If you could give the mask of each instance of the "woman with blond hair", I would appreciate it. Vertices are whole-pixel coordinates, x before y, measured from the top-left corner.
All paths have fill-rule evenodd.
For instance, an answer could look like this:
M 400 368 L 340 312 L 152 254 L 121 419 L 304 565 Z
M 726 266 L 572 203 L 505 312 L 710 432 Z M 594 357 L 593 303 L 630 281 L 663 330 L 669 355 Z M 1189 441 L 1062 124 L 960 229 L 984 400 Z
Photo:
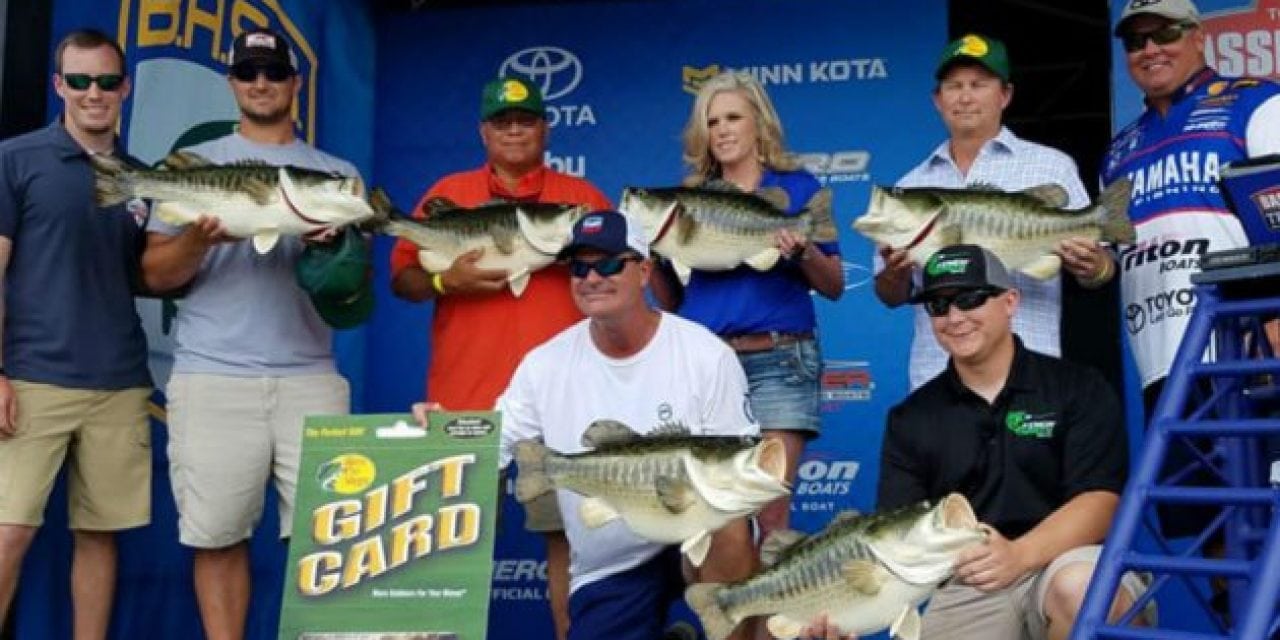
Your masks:
M 843 293 L 844 281 L 837 241 L 817 242 L 789 230 L 778 230 L 774 239 L 784 259 L 763 273 L 745 265 L 729 271 L 695 271 L 682 293 L 675 278 L 655 278 L 655 295 L 665 306 L 719 334 L 736 352 L 749 380 L 751 409 L 765 436 L 777 438 L 787 446 L 788 480 L 792 481 L 806 440 L 817 435 L 820 428 L 818 382 L 821 367 L 811 289 L 834 301 Z M 787 216 L 806 212 L 815 219 L 830 219 L 830 193 L 785 150 L 781 123 L 765 91 L 750 74 L 727 71 L 708 80 L 699 88 L 683 138 L 683 159 L 692 171 L 685 181 L 686 186 L 772 193 L 769 201 L 786 202 Z M 759 515 L 763 533 L 787 527 L 790 501 L 782 497 Z

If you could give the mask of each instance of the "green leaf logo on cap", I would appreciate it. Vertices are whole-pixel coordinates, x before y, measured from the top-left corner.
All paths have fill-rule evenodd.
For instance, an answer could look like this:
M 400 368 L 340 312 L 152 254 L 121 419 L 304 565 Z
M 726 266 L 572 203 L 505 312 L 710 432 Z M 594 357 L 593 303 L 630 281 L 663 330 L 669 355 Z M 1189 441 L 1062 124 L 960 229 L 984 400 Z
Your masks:
M 951 275 L 964 273 L 967 269 L 969 262 L 968 257 L 950 257 L 935 255 L 927 263 L 925 270 L 928 275 L 935 277 L 942 275 Z

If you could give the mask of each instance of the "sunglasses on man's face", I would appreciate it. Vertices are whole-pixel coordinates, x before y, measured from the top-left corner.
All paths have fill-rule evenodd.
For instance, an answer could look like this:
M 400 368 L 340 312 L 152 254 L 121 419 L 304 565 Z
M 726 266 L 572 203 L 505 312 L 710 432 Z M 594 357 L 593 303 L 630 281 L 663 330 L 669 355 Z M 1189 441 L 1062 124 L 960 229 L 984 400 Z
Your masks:
M 125 76 L 121 74 L 101 74 L 95 75 L 80 73 L 67 73 L 61 75 L 66 86 L 78 91 L 87 91 L 95 82 L 101 90 L 107 92 L 113 92 L 119 90 L 124 81 Z
M 234 65 L 230 71 L 232 77 L 242 82 L 255 82 L 260 75 L 265 75 L 269 82 L 284 82 L 294 75 L 293 70 L 286 65 Z
M 632 261 L 639 262 L 640 258 L 630 255 L 617 255 L 590 262 L 574 259 L 570 260 L 568 265 L 571 275 L 576 278 L 586 278 L 593 270 L 602 277 L 608 277 L 616 275 L 623 271 L 627 263 Z
M 1179 22 L 1167 25 L 1159 29 L 1136 32 L 1127 32 L 1119 35 L 1126 52 L 1133 53 L 1145 49 L 1148 39 L 1158 45 L 1167 45 L 1177 41 L 1182 38 L 1183 34 L 1196 26 L 1192 23 Z
M 991 298 L 999 295 L 1003 291 L 996 289 L 976 289 L 959 292 L 950 296 L 936 296 L 926 299 L 923 303 L 928 314 L 933 317 L 942 317 L 948 314 L 949 307 L 953 305 L 961 311 L 970 311 L 981 307 Z

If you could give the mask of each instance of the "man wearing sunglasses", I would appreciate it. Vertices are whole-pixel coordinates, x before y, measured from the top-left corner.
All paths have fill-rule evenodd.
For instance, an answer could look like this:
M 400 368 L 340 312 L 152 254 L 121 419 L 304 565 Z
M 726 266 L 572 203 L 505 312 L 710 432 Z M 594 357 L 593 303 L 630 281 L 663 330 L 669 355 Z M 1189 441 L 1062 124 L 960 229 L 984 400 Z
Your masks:
M 965 495 L 989 531 L 988 540 L 961 553 L 954 580 L 936 594 L 925 613 L 922 637 L 932 639 L 1066 639 L 1123 488 L 1127 471 L 1127 440 L 1119 400 L 1101 375 L 1085 367 L 1027 349 L 1011 328 L 1022 298 L 1008 272 L 993 253 L 973 245 L 957 245 L 936 252 L 922 268 L 922 289 L 910 299 L 927 313 L 935 338 L 949 356 L 947 368 L 892 409 L 887 420 L 878 492 L 878 509 L 937 499 L 955 490 Z M 1145 590 L 1136 576 L 1128 575 L 1120 599 L 1127 606 Z
M 502 465 L 509 465 L 516 441 L 538 437 L 560 454 L 583 452 L 582 436 L 589 424 L 600 419 L 619 420 L 641 434 L 663 425 L 684 425 L 693 435 L 720 436 L 759 435 L 759 427 L 748 413 L 746 377 L 733 350 L 703 326 L 650 307 L 644 289 L 653 271 L 647 239 L 637 223 L 616 211 L 599 211 L 576 222 L 571 242 L 562 254 L 570 274 L 567 285 L 578 308 L 586 317 L 527 354 L 496 404 L 503 416 Z M 569 640 L 651 640 L 661 637 L 668 608 L 684 594 L 680 550 L 637 538 L 620 520 L 592 530 L 580 522 L 581 495 L 559 490 L 557 497 L 572 554 Z M 707 561 L 698 569 L 701 581 L 732 581 L 745 578 L 752 568 L 753 552 L 745 519 L 715 533 Z
M 1003 113 L 1014 97 L 1009 58 L 1004 42 L 981 34 L 968 34 L 946 45 L 936 70 L 933 100 L 949 135 L 923 162 L 904 175 L 896 186 L 962 188 L 985 185 L 1008 191 L 1019 191 L 1046 184 L 1061 186 L 1068 195 L 1067 208 L 1078 209 L 1090 203 L 1073 160 L 1060 151 L 1019 138 L 1002 124 Z M 1012 276 L 1022 294 L 1020 314 L 1013 327 L 1032 349 L 1054 356 L 1061 354 L 1061 278 L 1039 280 L 1017 272 Z M 906 247 L 880 247 L 876 259 L 875 295 L 890 308 L 906 303 L 918 281 L 920 266 L 910 260 Z M 947 356 L 930 334 L 929 316 L 917 309 L 908 368 L 910 387 L 916 389 L 945 368 Z M 1096 242 L 1074 237 L 1057 248 L 1066 270 L 1085 287 L 1097 286 L 1109 260 Z
M 68 519 L 74 542 L 72 589 L 75 638 L 105 638 L 116 581 L 115 531 L 146 525 L 150 518 L 150 435 L 146 406 L 151 390 L 146 343 L 132 300 L 138 280 L 146 207 L 140 200 L 109 207 L 96 207 L 90 154 L 108 154 L 127 158 L 115 133 L 122 103 L 130 91 L 123 52 L 112 38 L 93 29 L 69 33 L 56 47 L 52 84 L 62 103 L 62 114 L 46 128 L 0 142 L 0 281 L 5 299 L 0 311 L 3 346 L 0 367 L 0 629 L 14 593 L 23 557 L 41 523 L 48 495 L 65 460 L 68 480 Z
M 1188 0 L 1128 0 L 1114 31 L 1125 53 L 1129 75 L 1144 95 L 1146 109 L 1114 137 L 1103 161 L 1102 180 L 1105 184 L 1126 176 L 1135 181 L 1128 212 L 1137 231 L 1137 244 L 1120 251 L 1117 263 L 1128 336 L 1143 389 L 1143 403 L 1149 418 L 1152 414 L 1195 305 L 1189 275 L 1199 270 L 1199 258 L 1206 252 L 1247 246 L 1248 240 L 1240 222 L 1227 207 L 1218 187 L 1219 168 L 1229 163 L 1280 152 L 1280 86 L 1263 78 L 1225 78 L 1205 65 L 1206 38 L 1197 8 Z M 1182 506 L 1159 510 L 1162 529 L 1168 537 L 1198 533 L 1218 509 Z M 1180 447 L 1170 459 L 1170 471 L 1191 460 L 1191 452 Z
M 349 384 L 336 370 L 332 353 L 332 332 L 298 282 L 295 269 L 304 249 L 303 240 L 284 236 L 268 255 L 259 256 L 248 242 L 228 239 L 216 218 L 204 216 L 181 228 L 168 225 L 152 216 L 143 266 L 149 286 L 162 291 L 190 285 L 178 312 L 173 374 L 167 386 L 170 474 L 178 509 L 180 542 L 194 549 L 194 582 L 206 638 L 243 638 L 250 593 L 248 540 L 261 517 L 266 486 L 272 481 L 278 494 L 280 533 L 290 535 L 303 417 L 310 414 L 340 414 L 349 411 Z M 293 108 L 302 83 L 294 54 L 284 36 L 266 28 L 241 33 L 230 49 L 228 85 L 241 111 L 236 132 L 187 149 L 216 163 L 256 161 L 272 165 L 289 165 L 350 176 L 359 175 L 353 165 L 304 143 L 294 131 Z
M 449 409 L 490 409 L 525 353 L 582 318 L 563 282 L 568 278 L 563 265 L 552 265 L 533 274 L 522 296 L 510 294 L 506 271 L 477 268 L 480 251 L 463 254 L 445 271 L 428 274 L 418 262 L 418 248 L 406 240 L 397 240 L 391 256 L 391 287 L 396 296 L 412 302 L 435 301 L 431 325 L 431 355 L 426 374 L 427 396 Z M 609 209 L 610 202 L 598 189 L 584 179 L 558 172 L 543 164 L 549 132 L 542 93 L 537 84 L 515 75 L 488 80 L 481 90 L 479 136 L 486 153 L 483 167 L 444 176 L 426 191 L 415 210 L 415 215 L 426 215 L 425 203 L 439 197 L 466 208 L 495 201 L 582 204 L 590 210 Z M 568 546 L 554 501 L 549 495 L 525 505 L 527 529 L 542 534 L 546 542 L 549 597 L 558 639 L 563 639 L 567 628 Z

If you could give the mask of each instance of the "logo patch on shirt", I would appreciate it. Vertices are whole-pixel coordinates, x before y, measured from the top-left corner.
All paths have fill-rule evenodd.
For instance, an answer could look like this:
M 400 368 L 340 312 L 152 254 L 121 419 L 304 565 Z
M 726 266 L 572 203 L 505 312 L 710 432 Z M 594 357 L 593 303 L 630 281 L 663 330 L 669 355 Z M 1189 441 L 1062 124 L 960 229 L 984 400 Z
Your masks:
M 143 227 L 146 223 L 148 212 L 148 205 L 144 200 L 135 197 L 126 203 L 125 207 L 139 227 Z
M 1052 413 L 1036 414 L 1024 411 L 1009 411 L 1005 419 L 1006 427 L 1010 432 L 1018 436 L 1045 439 L 1053 437 L 1056 424 L 1056 416 Z

